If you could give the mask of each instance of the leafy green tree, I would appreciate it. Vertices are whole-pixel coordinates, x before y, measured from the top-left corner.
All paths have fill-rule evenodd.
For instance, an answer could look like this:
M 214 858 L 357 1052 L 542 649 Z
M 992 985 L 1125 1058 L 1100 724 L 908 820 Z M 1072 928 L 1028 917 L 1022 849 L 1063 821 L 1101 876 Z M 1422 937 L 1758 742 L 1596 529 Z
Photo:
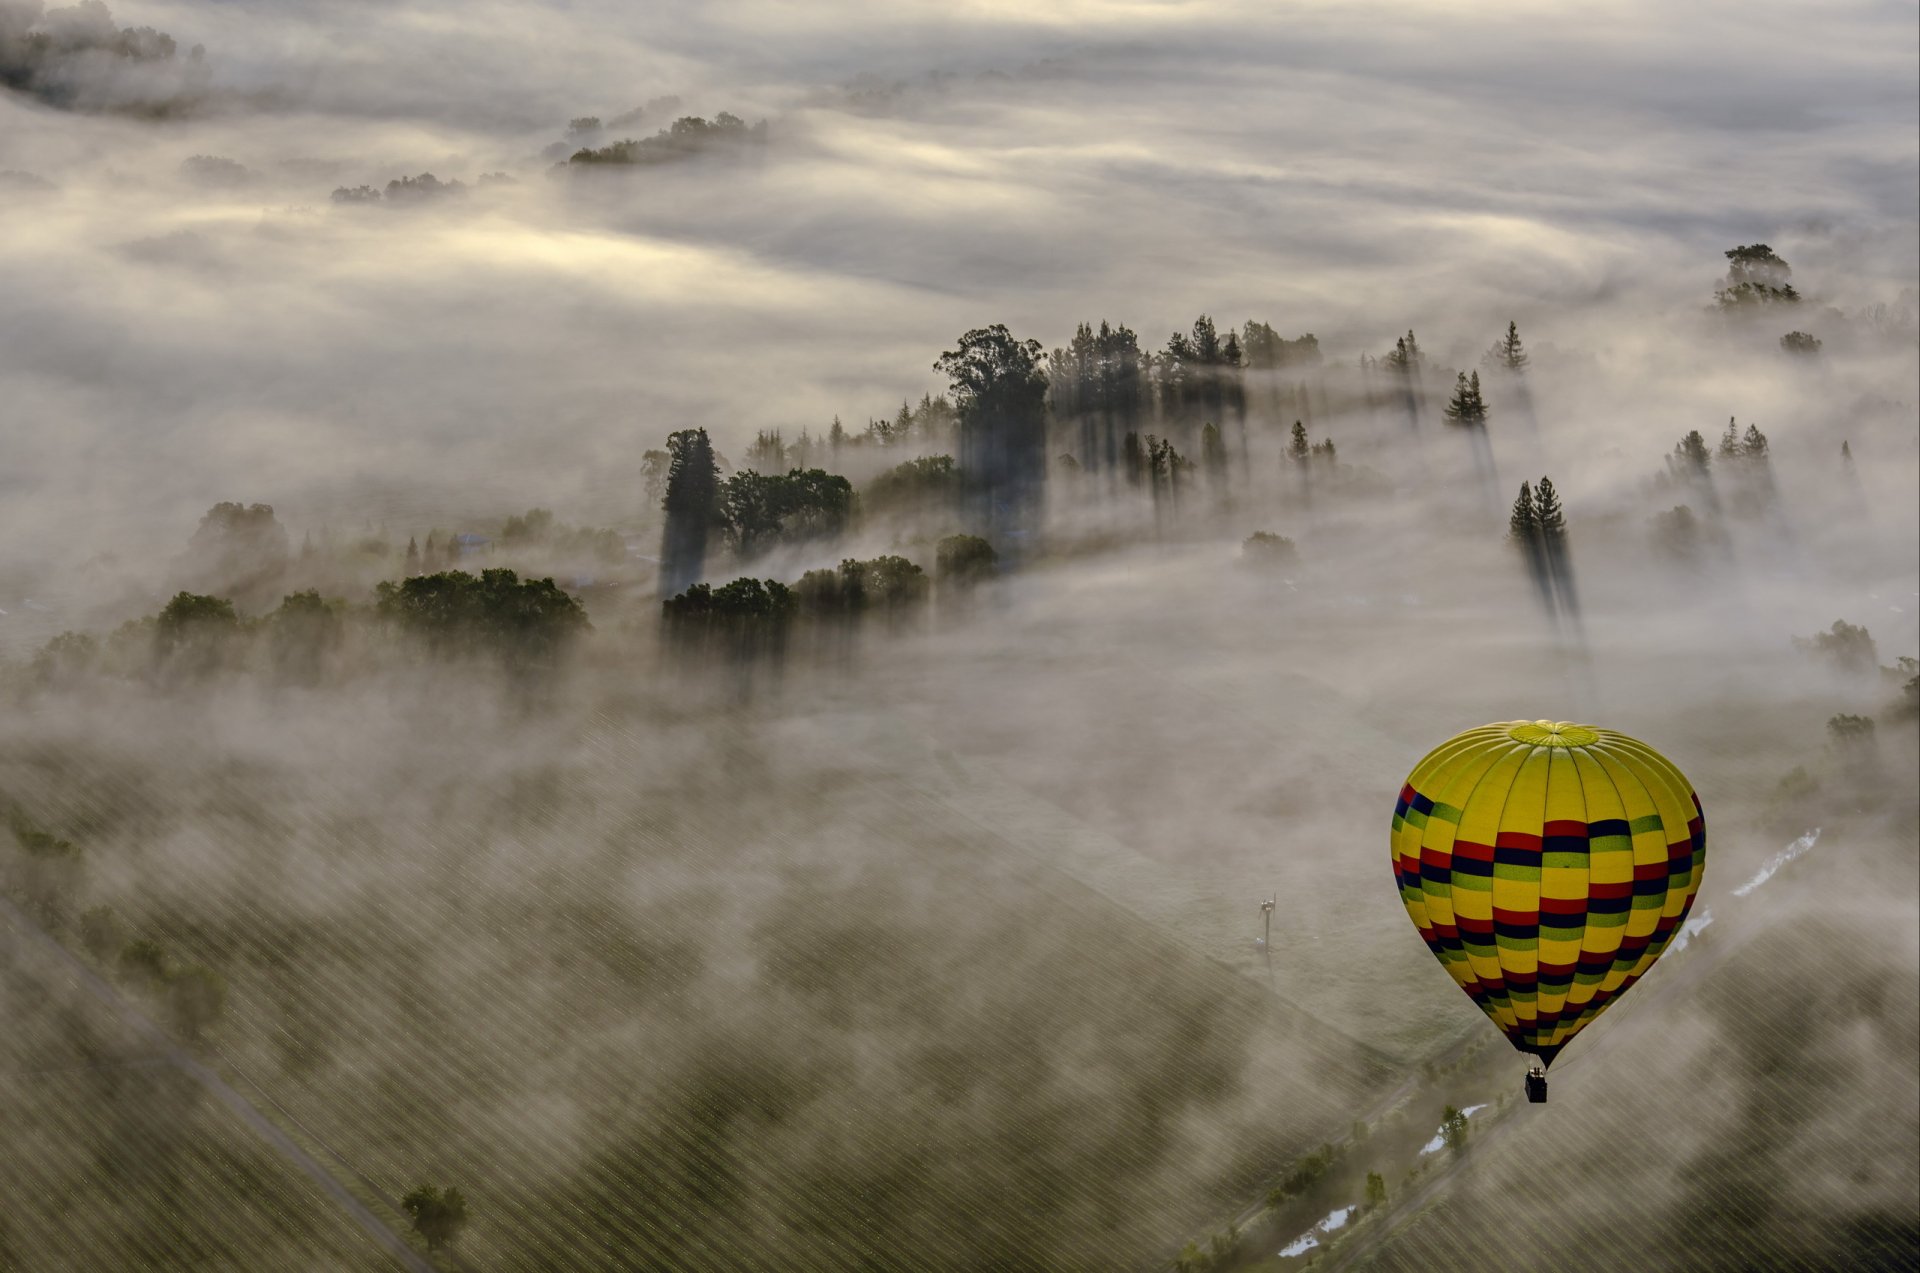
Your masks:
M 338 650 L 343 641 L 345 628 L 339 603 L 323 600 L 316 589 L 288 595 L 267 620 L 271 655 L 275 669 L 283 678 L 305 684 L 313 684 L 319 679 L 328 657 Z
M 289 559 L 290 540 L 270 505 L 224 502 L 214 505 L 202 518 L 188 544 L 187 564 L 196 582 L 223 590 L 240 591 L 269 580 L 283 568 Z
M 903 557 L 890 555 L 864 561 L 844 559 L 837 570 L 814 570 L 803 576 L 794 589 L 801 611 L 816 616 L 855 615 L 875 610 L 892 614 L 925 600 L 930 584 L 920 567 Z
M 1261 531 L 1250 535 L 1242 544 L 1242 558 L 1250 564 L 1268 567 L 1285 567 L 1297 564 L 1298 554 L 1295 543 L 1290 538 L 1269 532 Z
M 1796 649 L 1827 661 L 1834 669 L 1851 674 L 1873 673 L 1878 669 L 1877 646 L 1867 628 L 1836 619 L 1828 631 L 1816 634 L 1809 638 L 1793 638 Z
M 532 508 L 523 515 L 509 516 L 503 524 L 499 534 L 499 540 L 504 546 L 544 543 L 554 532 L 554 514 L 545 508 Z
M 933 367 L 949 376 L 961 426 L 961 468 L 987 501 L 991 522 L 1006 516 L 1021 522 L 1033 512 L 1045 479 L 1047 379 L 1039 341 L 1015 339 L 1004 325 L 998 324 L 964 333 L 957 348 L 943 353 Z
M 972 535 L 956 535 L 941 539 L 936 546 L 935 576 L 943 584 L 971 585 L 991 577 L 997 568 L 997 554 L 987 539 Z
M 747 469 L 733 475 L 722 486 L 721 509 L 740 556 L 749 557 L 775 539 L 796 539 L 834 534 L 844 528 L 852 509 L 852 486 L 845 478 L 816 469 L 773 476 Z
M 556 586 L 552 578 L 521 580 L 512 569 L 486 569 L 477 577 L 462 571 L 450 571 L 377 585 L 374 612 L 401 632 L 423 641 L 435 654 L 452 655 L 482 653 L 498 656 L 516 665 L 551 661 L 590 627 L 580 602 Z
M 1798 303 L 1800 296 L 1788 280 L 1791 267 L 1766 244 L 1740 245 L 1724 253 L 1730 265 L 1724 284 L 1716 293 L 1716 302 L 1722 310 L 1731 311 Z
M 84 866 L 81 851 L 77 845 L 34 824 L 23 811 L 15 808 L 9 818 L 14 837 L 21 851 L 7 867 L 2 879 L 8 891 L 19 896 L 28 910 L 54 926 L 64 925 L 70 900 L 79 892 Z
M 1467 1143 L 1469 1127 L 1466 1115 L 1449 1103 L 1444 1109 L 1441 1126 L 1441 1135 L 1445 1146 L 1456 1154 L 1464 1152 Z
M 431 1252 L 452 1245 L 468 1222 L 468 1210 L 466 1200 L 457 1188 L 449 1187 L 444 1191 L 427 1184 L 420 1184 L 402 1199 L 401 1207 L 409 1217 L 413 1228 L 426 1242 Z
M 1482 393 L 1478 372 L 1474 370 L 1470 377 L 1468 373 L 1458 373 L 1455 391 L 1443 414 L 1450 424 L 1462 427 L 1484 427 L 1489 412 Z
M 35 682 L 43 686 L 73 684 L 95 669 L 100 653 L 100 642 L 90 634 L 66 631 L 49 640 L 33 657 L 31 669 Z
M 1846 752 L 1859 752 L 1871 750 L 1875 742 L 1875 722 L 1871 717 L 1841 713 L 1830 717 L 1826 726 L 1829 736 L 1837 749 Z
M 1365 1182 L 1365 1207 L 1370 1210 L 1376 1209 L 1385 1204 L 1389 1197 L 1386 1183 L 1380 1172 L 1368 1171 Z
M 1783 335 L 1778 343 L 1785 352 L 1798 356 L 1811 356 L 1820 353 L 1823 342 L 1809 333 L 1796 330 Z
M 950 507 L 960 494 L 960 476 L 950 455 L 936 455 L 909 460 L 879 474 L 870 481 L 862 493 L 862 509 L 871 512 L 909 512 L 917 510 L 937 511 Z
M 176 594 L 158 614 L 154 627 L 155 652 L 170 671 L 190 676 L 209 674 L 229 658 L 241 630 L 240 622 L 231 602 L 223 598 L 193 594 L 183 591 Z
M 704 428 L 674 432 L 668 439 L 669 465 L 663 506 L 666 514 L 662 552 L 662 592 L 671 597 L 698 580 L 703 572 L 710 530 L 723 521 L 720 471 L 708 434 Z

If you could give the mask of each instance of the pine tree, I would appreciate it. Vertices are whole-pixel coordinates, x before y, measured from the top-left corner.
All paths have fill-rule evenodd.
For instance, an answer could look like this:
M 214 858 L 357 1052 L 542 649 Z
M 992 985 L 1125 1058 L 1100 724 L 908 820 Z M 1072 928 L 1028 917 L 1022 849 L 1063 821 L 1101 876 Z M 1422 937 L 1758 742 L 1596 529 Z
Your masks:
M 1491 347 L 1483 360 L 1483 365 L 1495 367 L 1516 375 L 1522 373 L 1530 360 L 1530 355 L 1525 351 L 1515 322 L 1510 321 L 1507 335 Z
M 1550 478 L 1543 476 L 1536 486 L 1534 496 L 1534 514 L 1541 540 L 1550 545 L 1566 537 L 1566 525 L 1563 509 Z
M 705 428 L 679 431 L 669 435 L 668 448 L 671 459 L 663 505 L 666 515 L 662 553 L 662 593 L 673 598 L 699 579 L 703 571 L 709 533 L 720 517 L 721 483 L 718 463 Z
M 405 563 L 405 573 L 407 577 L 412 577 L 420 573 L 421 560 L 418 545 L 414 538 L 410 537 L 406 550 Z
M 1844 466 L 1851 467 L 1853 463 L 1853 459 L 1849 441 L 1843 440 L 1841 451 L 1841 458 Z
M 1509 540 L 1524 545 L 1533 544 L 1538 539 L 1539 526 L 1530 485 L 1523 480 L 1511 511 L 1509 522 Z
M 1443 413 L 1449 423 L 1463 427 L 1483 427 L 1486 423 L 1488 412 L 1483 396 L 1477 370 L 1469 377 L 1468 373 L 1458 373 L 1455 393 Z
M 1717 448 L 1717 455 L 1723 460 L 1738 459 L 1743 453 L 1735 419 L 1731 416 Z
M 1132 485 L 1139 486 L 1146 476 L 1147 459 L 1139 433 L 1129 431 L 1125 434 L 1123 446 L 1124 470 L 1128 482 Z
M 848 436 L 837 414 L 833 419 L 827 437 L 828 446 L 833 453 L 837 454 L 846 444 Z
M 1310 449 L 1307 432 L 1302 421 L 1296 420 L 1292 428 L 1287 453 L 1289 459 L 1304 463 L 1309 457 Z
M 1703 437 L 1698 430 L 1692 430 L 1676 444 L 1672 454 L 1672 464 L 1684 476 L 1692 478 L 1705 478 L 1709 471 L 1710 453 Z
M 1746 458 L 1763 463 L 1767 461 L 1769 453 L 1768 441 L 1756 425 L 1750 424 L 1745 433 L 1742 443 L 1742 453 Z
M 1225 481 L 1228 458 L 1219 428 L 1212 421 L 1203 426 L 1201 438 L 1202 462 L 1209 481 L 1217 485 Z

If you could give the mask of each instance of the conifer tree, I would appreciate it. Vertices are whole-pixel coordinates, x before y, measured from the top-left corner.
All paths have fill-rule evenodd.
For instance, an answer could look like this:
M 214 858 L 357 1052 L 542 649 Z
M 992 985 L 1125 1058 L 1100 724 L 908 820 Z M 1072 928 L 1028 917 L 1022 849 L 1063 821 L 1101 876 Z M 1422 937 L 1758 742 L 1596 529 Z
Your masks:
M 405 560 L 405 572 L 407 576 L 411 577 L 420 573 L 421 561 L 420 552 L 416 540 L 410 536 L 406 551 Z
M 720 519 L 721 482 L 718 463 L 705 428 L 677 431 L 668 437 L 667 449 L 671 458 L 663 504 L 666 515 L 662 552 L 662 593 L 669 597 L 678 595 L 701 578 L 710 530 Z
M 1509 539 L 1517 544 L 1530 545 L 1535 543 L 1539 536 L 1539 525 L 1529 483 L 1523 481 L 1511 510 L 1509 522 Z
M 1672 454 L 1672 463 L 1682 476 L 1693 478 L 1704 478 L 1708 475 L 1710 463 L 1710 453 L 1702 435 L 1698 430 L 1692 430 L 1676 444 Z
M 1746 458 L 1763 463 L 1767 461 L 1769 453 L 1768 441 L 1756 425 L 1749 424 L 1742 441 L 1742 453 Z
M 1201 438 L 1202 462 L 1209 481 L 1217 486 L 1224 483 L 1228 460 L 1227 454 L 1218 425 L 1208 421 L 1203 428 Z
M 1566 525 L 1563 509 L 1550 478 L 1543 475 L 1534 491 L 1534 515 L 1541 541 L 1551 546 L 1566 537 Z
M 1717 456 L 1723 460 L 1738 459 L 1743 453 L 1735 419 L 1731 416 L 1717 448 Z
M 1492 346 L 1483 360 L 1484 365 L 1495 367 L 1516 375 L 1521 374 L 1530 361 L 1530 356 L 1526 351 L 1517 331 L 1517 323 L 1510 321 L 1507 335 Z
M 1489 413 L 1483 396 L 1477 370 L 1469 377 L 1468 373 L 1458 373 L 1455 393 L 1443 413 L 1450 424 L 1465 427 L 1484 427 Z
M 1307 432 L 1302 421 L 1296 420 L 1292 427 L 1287 453 L 1290 460 L 1303 463 L 1309 458 L 1310 449 Z

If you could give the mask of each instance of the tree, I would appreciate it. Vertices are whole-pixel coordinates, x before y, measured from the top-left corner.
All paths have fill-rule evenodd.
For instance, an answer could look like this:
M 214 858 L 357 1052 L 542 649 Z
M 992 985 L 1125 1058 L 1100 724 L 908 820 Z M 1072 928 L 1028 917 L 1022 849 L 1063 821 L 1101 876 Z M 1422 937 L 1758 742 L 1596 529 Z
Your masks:
M 1218 426 L 1209 421 L 1203 428 L 1201 438 L 1202 464 L 1209 481 L 1217 487 L 1224 487 L 1227 465 L 1227 454 Z
M 1835 669 L 1847 673 L 1862 674 L 1875 672 L 1878 667 L 1877 646 L 1866 627 L 1836 620 L 1828 631 L 1816 634 L 1809 638 L 1793 638 L 1794 648 L 1825 660 Z
M 1875 723 L 1871 717 L 1841 713 L 1830 718 L 1826 727 L 1829 735 L 1838 750 L 1855 752 L 1871 750 L 1875 741 Z
M 1522 374 L 1531 357 L 1525 349 L 1517 330 L 1517 323 L 1510 321 L 1507 334 L 1490 348 L 1482 360 L 1483 365 L 1499 369 L 1514 375 Z
M 413 1229 L 424 1238 L 430 1251 L 451 1245 L 468 1222 L 467 1204 L 458 1189 L 449 1187 L 444 1192 L 430 1185 L 421 1184 L 403 1198 L 401 1205 L 411 1221 Z
M 1703 480 L 1709 475 L 1710 453 L 1703 437 L 1698 430 L 1691 430 L 1675 445 L 1669 464 L 1681 476 L 1688 479 Z
M 1728 424 L 1722 436 L 1716 453 L 1718 458 L 1723 460 L 1738 459 L 1743 453 L 1735 419 L 1730 416 Z
M 1724 254 L 1730 264 L 1724 284 L 1715 294 L 1717 306 L 1726 311 L 1799 303 L 1799 294 L 1787 280 L 1791 273 L 1790 266 L 1766 244 L 1740 245 Z
M 779 430 L 762 430 L 757 432 L 754 442 L 748 448 L 745 457 L 746 464 L 754 469 L 771 472 L 785 471 L 787 450 Z
M 1308 459 L 1310 450 L 1307 431 L 1302 421 L 1296 420 L 1293 424 L 1286 453 L 1289 459 L 1302 464 Z
M 1468 1136 L 1468 1123 L 1466 1115 L 1449 1103 L 1444 1109 L 1441 1126 L 1441 1136 L 1446 1147 L 1458 1154 L 1464 1151 Z
M 1379 1172 L 1368 1171 L 1365 1182 L 1365 1206 L 1370 1210 L 1377 1208 L 1386 1203 L 1388 1196 L 1386 1182 Z
M 965 332 L 956 349 L 943 352 L 933 368 L 948 375 L 961 424 L 961 467 L 967 478 L 985 497 L 990 514 L 1005 510 L 1020 521 L 1037 501 L 1046 473 L 1046 413 L 1047 383 L 1039 341 L 1015 339 L 1003 324 Z
M 171 972 L 171 963 L 163 947 L 149 939 L 138 939 L 125 944 L 117 958 L 120 972 L 131 980 L 150 985 L 163 985 Z
M 862 494 L 862 509 L 872 511 L 897 511 L 940 510 L 949 507 L 959 494 L 959 474 L 950 455 L 935 455 L 910 460 L 880 473 L 868 483 Z
M 1297 545 L 1290 538 L 1262 530 L 1251 535 L 1242 545 L 1242 557 L 1247 563 L 1270 567 L 1283 567 L 1298 563 Z
M 517 666 L 552 662 L 577 637 L 590 629 L 584 609 L 577 600 L 556 586 L 552 578 L 522 580 L 510 569 L 484 569 L 478 577 L 462 571 L 449 571 L 377 585 L 374 613 L 403 633 L 423 642 L 428 650 L 439 655 L 491 654 Z
M 1754 424 L 1750 424 L 1742 439 L 1742 453 L 1744 458 L 1764 463 L 1768 459 L 1769 453 L 1768 441 L 1763 433 Z
M 1510 541 L 1524 545 L 1533 545 L 1538 542 L 1540 530 L 1530 485 L 1523 480 L 1510 514 L 1508 537 Z
M 1566 537 L 1566 524 L 1563 509 L 1550 478 L 1543 476 L 1536 485 L 1534 493 L 1534 509 L 1538 532 L 1542 543 L 1551 548 Z
M 956 535 L 941 539 L 936 546 L 935 577 L 942 584 L 953 583 L 968 586 L 993 576 L 997 565 L 997 554 L 989 542 L 982 537 L 971 535 Z
M 404 565 L 404 571 L 409 576 L 419 573 L 421 565 L 420 550 L 416 539 L 410 536 L 405 554 Z
M 288 595 L 267 621 L 271 654 L 275 668 L 286 679 L 309 685 L 318 680 L 327 656 L 339 648 L 345 634 L 339 603 L 324 601 L 316 589 Z M 420 578 L 416 572 L 408 578 Z
M 662 552 L 662 592 L 672 596 L 698 580 L 703 571 L 710 530 L 722 520 L 719 467 L 705 428 L 677 431 L 668 437 L 669 466 L 663 507 L 666 515 Z
M 1785 352 L 1799 356 L 1813 356 L 1821 350 L 1823 342 L 1809 333 L 1796 330 L 1783 335 L 1778 343 Z
M 852 509 L 852 487 L 846 478 L 819 470 L 794 471 L 782 476 L 763 475 L 747 468 L 727 479 L 721 492 L 721 513 L 735 541 L 736 551 L 743 557 L 751 556 L 769 539 L 835 534 L 844 527 Z
M 240 623 L 232 603 L 224 598 L 194 594 L 183 591 L 176 594 L 158 614 L 154 628 L 155 651 L 170 667 L 190 675 L 204 674 L 213 670 L 227 657 L 233 640 L 240 633 Z
M 1474 371 L 1470 377 L 1468 373 L 1458 373 L 1454 394 L 1444 411 L 1444 416 L 1450 424 L 1462 427 L 1484 427 L 1489 412 L 1482 393 L 1478 372 Z

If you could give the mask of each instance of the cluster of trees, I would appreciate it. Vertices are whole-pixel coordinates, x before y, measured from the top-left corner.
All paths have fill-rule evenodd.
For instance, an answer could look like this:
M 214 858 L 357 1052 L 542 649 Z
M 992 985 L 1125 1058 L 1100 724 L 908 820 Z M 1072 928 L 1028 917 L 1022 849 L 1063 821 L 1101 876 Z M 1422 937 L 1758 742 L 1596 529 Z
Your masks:
M 750 126 L 743 119 L 726 112 L 721 112 L 711 121 L 695 116 L 682 117 L 649 138 L 622 140 L 600 148 L 580 147 L 566 161 L 573 166 L 639 166 L 674 162 L 702 154 L 736 151 L 745 146 L 765 144 L 768 126 L 764 119 Z
M 85 856 L 78 845 L 41 827 L 17 805 L 9 810 L 7 819 L 14 847 L 12 854 L 0 855 L 0 890 L 58 939 L 75 930 L 83 948 L 103 969 L 118 976 L 129 987 L 150 997 L 179 1035 L 193 1041 L 221 1018 L 226 1002 L 226 983 L 217 971 L 202 963 L 177 961 L 157 940 L 132 935 L 113 907 L 101 904 L 81 911 L 75 923 L 72 912 L 85 895 Z
M 274 610 L 245 619 L 228 598 L 180 591 L 153 616 L 128 621 L 102 642 L 88 633 L 62 632 L 38 651 L 26 670 L 27 688 L 56 688 L 103 676 L 169 686 L 196 683 L 222 671 L 259 667 L 286 684 L 315 684 L 344 662 L 350 641 L 360 653 L 413 646 L 436 658 L 488 657 L 521 674 L 552 666 L 576 638 L 591 629 L 583 607 L 549 578 L 522 580 L 511 569 L 489 569 L 475 576 L 462 571 L 442 571 L 378 584 L 370 605 L 355 605 L 308 590 L 286 595 Z
M 133 111 L 145 114 L 169 114 L 188 108 L 206 87 L 205 48 L 195 44 L 182 60 L 173 36 L 149 26 L 119 28 L 103 0 L 82 0 L 71 6 L 44 10 L 39 0 L 12 0 L 0 6 L 0 87 L 64 109 Z
M 417 205 L 464 197 L 470 193 L 470 188 L 458 179 L 442 180 L 428 171 L 415 176 L 403 176 L 389 181 L 383 189 L 368 185 L 335 188 L 331 196 L 333 203 L 345 205 L 366 205 L 383 203 L 387 206 Z M 519 184 L 510 174 L 503 172 L 483 173 L 477 180 L 480 188 Z
M 718 456 L 705 429 L 678 430 L 668 437 L 663 502 L 662 593 L 674 597 L 696 583 L 703 572 L 712 535 L 717 531 L 728 536 L 737 555 L 747 560 L 777 541 L 795 542 L 834 536 L 844 530 L 854 511 L 853 485 L 844 477 L 818 469 L 793 469 L 784 474 L 763 474 L 749 467 L 723 479 Z M 776 435 L 762 434 L 758 444 L 763 454 L 786 454 Z
M 1577 614 L 1577 602 L 1570 559 L 1567 549 L 1567 528 L 1563 506 L 1550 477 L 1542 476 L 1534 486 L 1523 481 L 1510 512 L 1508 539 L 1520 552 L 1543 604 L 1549 612 L 1562 608 L 1569 616 Z

